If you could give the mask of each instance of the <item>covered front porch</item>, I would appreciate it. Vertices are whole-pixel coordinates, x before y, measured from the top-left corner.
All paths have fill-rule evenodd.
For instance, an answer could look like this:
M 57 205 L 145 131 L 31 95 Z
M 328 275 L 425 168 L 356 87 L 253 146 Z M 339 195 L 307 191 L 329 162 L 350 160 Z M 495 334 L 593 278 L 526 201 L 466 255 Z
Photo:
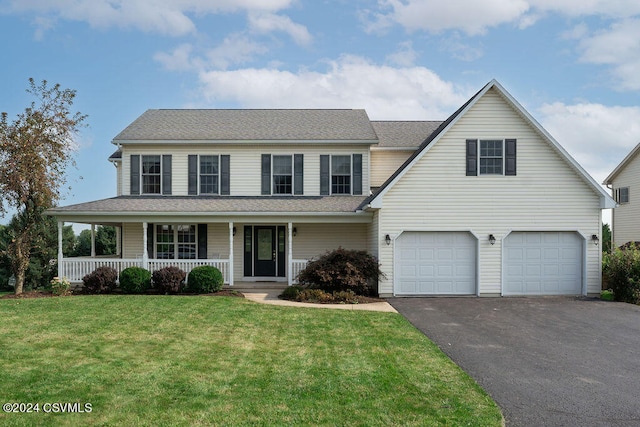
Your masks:
M 188 274 L 196 266 L 210 265 L 217 268 L 222 273 L 225 285 L 233 286 L 237 283 L 234 265 L 237 227 L 233 222 L 228 222 L 228 251 L 224 254 L 209 251 L 201 245 L 215 247 L 220 245 L 219 239 L 216 244 L 207 245 L 207 236 L 214 233 L 219 238 L 219 224 L 199 224 L 195 226 L 180 224 L 153 224 L 142 221 L 140 233 L 134 232 L 135 224 L 108 224 L 116 227 L 116 255 L 96 255 L 95 244 L 95 224 L 91 224 L 91 257 L 65 257 L 62 248 L 62 232 L 65 222 L 58 221 L 58 276 L 67 278 L 72 284 L 80 284 L 84 276 L 103 266 L 114 268 L 119 273 L 128 267 L 137 266 L 153 272 L 168 266 L 176 266 Z M 277 282 L 289 285 L 296 283 L 297 274 L 308 264 L 308 259 L 293 259 L 293 238 L 297 231 L 292 222 L 285 225 L 244 226 L 243 239 L 245 246 L 241 265 L 244 273 L 239 279 L 242 285 L 263 282 Z M 177 229 L 181 235 L 177 240 L 183 239 L 178 243 L 174 243 L 166 231 Z M 123 242 L 130 242 L 138 233 L 141 237 L 140 244 L 123 247 Z M 197 227 L 195 233 L 184 232 Z M 247 250 L 247 246 L 255 245 L 255 249 Z M 217 228 L 213 233 L 206 229 Z M 144 249 L 137 252 L 137 246 Z

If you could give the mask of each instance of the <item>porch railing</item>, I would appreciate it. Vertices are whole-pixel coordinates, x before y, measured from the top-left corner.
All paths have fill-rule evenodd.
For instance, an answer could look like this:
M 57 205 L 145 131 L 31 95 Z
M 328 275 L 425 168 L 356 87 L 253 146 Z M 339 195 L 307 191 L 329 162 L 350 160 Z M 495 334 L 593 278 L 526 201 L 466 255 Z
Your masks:
M 291 273 L 292 275 L 292 281 L 293 285 L 298 283 L 297 278 L 297 274 L 305 268 L 308 263 L 308 260 L 294 259 L 292 261 Z
M 113 267 L 119 274 L 126 268 L 134 266 L 143 267 L 142 259 L 101 258 L 91 258 L 75 257 L 73 258 L 63 258 L 60 267 L 60 275 L 67 278 L 72 283 L 81 283 L 84 276 L 92 272 L 97 268 L 103 266 Z M 204 265 L 210 265 L 219 269 L 223 276 L 225 285 L 229 283 L 229 261 L 222 259 L 177 260 L 153 259 L 149 259 L 147 269 L 153 273 L 155 271 L 167 266 L 175 266 L 183 270 L 188 274 L 194 267 Z

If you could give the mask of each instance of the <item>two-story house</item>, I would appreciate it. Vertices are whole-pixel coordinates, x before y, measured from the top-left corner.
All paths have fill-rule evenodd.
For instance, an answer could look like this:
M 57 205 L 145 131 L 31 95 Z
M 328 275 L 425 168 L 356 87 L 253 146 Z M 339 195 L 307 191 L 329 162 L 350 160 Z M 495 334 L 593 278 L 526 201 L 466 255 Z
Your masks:
M 612 211 L 612 238 L 614 246 L 622 246 L 626 244 L 633 243 L 640 245 L 640 144 L 638 144 L 621 162 L 604 181 L 604 184 L 611 188 L 614 198 L 618 204 L 617 208 Z
M 364 110 L 148 110 L 112 140 L 118 150 L 110 157 L 117 170 L 117 197 L 51 209 L 48 213 L 57 217 L 61 228 L 64 222 L 113 225 L 118 229 L 118 256 L 113 258 L 65 258 L 59 249 L 59 274 L 76 282 L 99 265 L 111 265 L 120 270 L 130 265 L 140 265 L 152 270 L 174 264 L 188 272 L 194 265 L 211 264 L 222 270 L 227 285 L 243 282 L 279 281 L 291 284 L 307 260 L 337 247 L 366 250 L 378 257 L 386 277 L 379 282 L 379 295 L 516 295 L 583 294 L 600 292 L 600 250 L 601 210 L 616 203 L 524 109 L 495 79 L 487 84 L 446 121 L 371 121 Z

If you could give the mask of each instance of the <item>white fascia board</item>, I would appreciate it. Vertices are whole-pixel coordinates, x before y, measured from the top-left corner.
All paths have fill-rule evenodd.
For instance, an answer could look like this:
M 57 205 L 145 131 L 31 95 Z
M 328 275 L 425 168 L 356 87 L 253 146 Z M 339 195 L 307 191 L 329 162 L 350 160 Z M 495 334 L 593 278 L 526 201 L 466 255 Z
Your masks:
M 602 185 L 612 185 L 615 178 L 626 166 L 640 151 L 640 143 L 635 146 L 635 147 L 618 165 L 605 180 Z
M 419 147 L 420 146 L 406 147 L 382 147 L 372 146 L 370 151 L 407 151 L 412 152 L 418 149 Z

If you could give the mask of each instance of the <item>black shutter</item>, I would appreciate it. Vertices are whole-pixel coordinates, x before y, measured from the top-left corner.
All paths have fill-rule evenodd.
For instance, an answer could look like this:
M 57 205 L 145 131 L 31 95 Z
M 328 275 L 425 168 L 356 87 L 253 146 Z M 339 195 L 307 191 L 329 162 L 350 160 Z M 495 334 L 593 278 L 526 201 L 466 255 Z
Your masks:
M 188 155 L 188 195 L 198 195 L 197 181 L 198 165 L 197 166 L 198 156 L 196 155 Z
M 478 175 L 477 171 L 478 141 L 477 139 L 466 139 L 466 176 L 476 176 Z
M 362 195 L 362 154 L 353 154 L 353 195 Z
M 220 195 L 230 195 L 230 155 L 220 155 Z
M 172 168 L 171 170 L 172 162 L 172 155 L 162 155 L 162 194 L 167 195 L 172 195 Z
M 130 195 L 140 195 L 140 155 L 130 155 Z
M 147 227 L 147 246 L 146 250 L 148 255 L 149 260 L 154 258 L 154 224 L 148 222 Z
M 505 175 L 510 176 L 516 176 L 516 139 L 505 139 Z
M 320 195 L 329 195 L 330 185 L 329 187 L 330 177 L 330 173 L 329 169 L 330 165 L 329 160 L 329 155 L 320 155 Z
M 303 154 L 294 154 L 294 195 L 301 195 L 304 193 L 303 170 Z
M 198 259 L 207 259 L 207 224 L 198 224 L 197 227 L 197 255 Z
M 271 195 L 271 154 L 262 154 L 261 179 L 261 195 Z

